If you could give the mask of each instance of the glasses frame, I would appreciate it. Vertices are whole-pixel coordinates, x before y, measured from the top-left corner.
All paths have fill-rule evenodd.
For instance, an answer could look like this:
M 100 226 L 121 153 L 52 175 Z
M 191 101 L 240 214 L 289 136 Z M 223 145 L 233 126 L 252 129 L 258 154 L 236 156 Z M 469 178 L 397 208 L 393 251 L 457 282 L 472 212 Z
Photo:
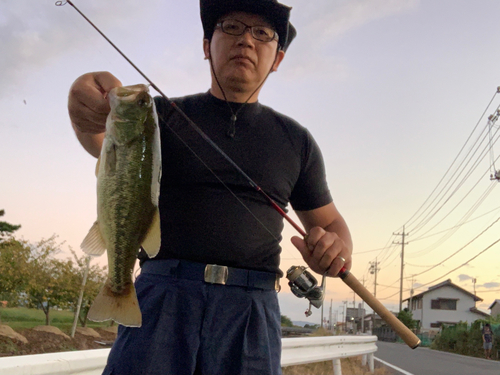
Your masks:
M 278 41 L 279 37 L 278 33 L 272 28 L 267 26 L 260 25 L 256 25 L 252 26 L 245 24 L 245 23 L 235 19 L 226 19 L 217 23 L 216 26 L 218 28 L 224 33 L 228 35 L 235 36 L 239 36 L 244 35 L 247 30 L 250 29 L 250 33 L 255 40 L 262 42 L 267 43 L 271 42 L 275 40 Z M 224 24 L 226 21 L 230 21 L 239 23 L 243 25 L 244 27 L 243 31 L 239 34 L 229 33 L 224 28 Z M 274 34 L 271 40 L 264 40 L 255 35 L 255 28 L 263 28 L 271 30 Z

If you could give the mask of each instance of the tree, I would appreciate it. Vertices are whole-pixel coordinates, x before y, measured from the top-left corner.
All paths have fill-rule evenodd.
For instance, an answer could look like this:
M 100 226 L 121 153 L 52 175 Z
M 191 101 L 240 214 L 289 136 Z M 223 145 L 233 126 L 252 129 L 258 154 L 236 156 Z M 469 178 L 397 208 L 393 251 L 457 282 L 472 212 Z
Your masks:
M 10 224 L 6 222 L 0 221 L 0 237 L 2 237 L 11 234 L 15 231 L 19 229 L 22 226 L 20 225 L 16 225 Z M 0 211 L 0 217 L 3 216 L 4 216 L 5 212 L 3 209 L 1 210 Z
M 293 323 L 290 318 L 284 315 L 281 315 L 281 326 L 284 327 L 292 327 L 294 326 Z
M 397 317 L 404 325 L 410 329 L 412 329 L 416 328 L 417 321 L 413 320 L 412 314 L 413 313 L 407 309 L 409 308 L 404 308 L 403 310 L 399 312 Z
M 16 306 L 19 301 L 19 296 L 22 291 L 24 292 L 28 277 L 27 262 L 29 258 L 30 251 L 24 244 L 12 238 L 8 239 L 3 241 L 0 240 L 0 300 L 8 302 L 10 306 Z
M 30 248 L 25 244 L 13 238 L 0 242 L 0 299 L 8 301 L 9 305 L 17 305 L 19 300 L 19 294 L 25 290 L 29 276 L 27 264 L 30 257 Z
M 17 305 L 22 294 L 29 307 L 40 308 L 45 313 L 47 326 L 50 324 L 50 310 L 54 307 L 72 309 L 76 307 L 82 283 L 82 278 L 86 267 L 85 256 L 79 258 L 70 247 L 74 260 L 70 259 L 61 260 L 56 257 L 62 244 L 57 244 L 55 235 L 46 240 L 42 240 L 37 243 L 33 244 L 10 237 L 0 242 L 0 299 L 9 301 L 10 305 Z M 84 327 L 89 308 L 105 280 L 105 268 L 95 265 L 90 268 L 82 305 L 83 316 L 80 320 Z
M 74 292 L 74 274 L 73 263 L 69 260 L 64 261 L 54 258 L 54 255 L 60 252 L 60 244 L 55 243 L 56 236 L 53 236 L 46 240 L 42 240 L 36 244 L 31 246 L 31 252 L 28 264 L 29 278 L 26 290 L 30 307 L 38 307 L 45 313 L 46 319 L 46 325 L 50 325 L 50 308 L 56 306 L 66 307 L 68 303 L 68 299 L 73 298 Z

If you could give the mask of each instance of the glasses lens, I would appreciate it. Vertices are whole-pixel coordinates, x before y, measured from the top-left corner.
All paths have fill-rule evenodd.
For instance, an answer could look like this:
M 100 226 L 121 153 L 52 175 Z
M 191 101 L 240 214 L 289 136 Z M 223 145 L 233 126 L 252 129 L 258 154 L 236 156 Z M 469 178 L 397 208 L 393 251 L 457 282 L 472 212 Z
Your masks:
M 242 23 L 238 21 L 234 20 L 226 20 L 221 23 L 221 25 L 222 31 L 228 34 L 238 36 L 243 34 L 245 30 L 246 26 Z
M 272 29 L 268 27 L 260 26 L 255 26 L 253 27 L 252 28 L 252 35 L 253 35 L 255 39 L 266 42 L 269 42 L 273 40 L 275 36 L 275 31 Z

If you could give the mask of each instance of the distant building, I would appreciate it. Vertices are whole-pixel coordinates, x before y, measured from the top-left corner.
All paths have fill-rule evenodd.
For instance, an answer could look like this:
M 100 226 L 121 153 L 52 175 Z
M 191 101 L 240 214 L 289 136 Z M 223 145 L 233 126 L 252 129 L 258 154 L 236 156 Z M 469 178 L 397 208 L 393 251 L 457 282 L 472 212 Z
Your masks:
M 491 316 L 495 317 L 498 315 L 500 315 L 500 300 L 498 299 L 496 299 L 489 308 Z
M 477 301 L 482 301 L 484 300 L 453 283 L 449 279 L 431 287 L 427 290 L 403 301 L 408 301 L 408 307 L 413 315 L 413 319 L 417 321 L 419 330 L 423 332 L 436 331 L 443 325 L 455 325 L 461 321 L 471 323 L 478 319 L 483 319 L 489 317 L 490 315 L 477 309 L 475 305 Z
M 361 328 L 362 324 L 361 323 L 363 318 L 365 314 L 365 309 L 360 308 L 362 307 L 360 303 L 358 308 L 351 308 L 347 307 L 346 310 L 346 322 L 345 320 L 347 332 L 355 333 L 359 331 L 361 331 Z
M 376 313 L 373 313 L 365 315 L 364 322 L 364 326 L 366 334 L 367 333 L 372 333 L 374 329 L 382 327 L 387 325 L 383 319 L 377 314 Z M 393 312 L 391 312 L 393 315 L 397 316 L 397 313 Z

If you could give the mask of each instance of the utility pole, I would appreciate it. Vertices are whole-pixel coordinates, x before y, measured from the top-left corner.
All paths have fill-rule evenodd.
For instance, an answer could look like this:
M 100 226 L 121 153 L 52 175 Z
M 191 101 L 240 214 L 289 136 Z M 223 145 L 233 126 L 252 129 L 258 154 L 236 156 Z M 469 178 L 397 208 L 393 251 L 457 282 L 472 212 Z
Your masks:
M 370 274 L 374 274 L 375 281 L 374 282 L 374 297 L 376 297 L 377 278 L 377 274 L 379 270 L 380 272 L 380 268 L 378 268 L 379 263 L 376 258 L 375 262 L 369 262 L 370 264 L 370 268 L 369 270 Z
M 401 264 L 400 283 L 399 310 L 401 313 L 402 309 L 402 301 L 403 281 L 404 260 L 404 245 L 408 243 L 405 243 L 405 237 L 409 235 L 410 234 L 405 233 L 405 228 L 403 225 L 403 232 L 401 233 L 392 233 L 395 235 L 402 236 L 402 241 L 400 242 L 393 242 L 393 244 L 400 244 L 402 245 L 401 258 Z
M 364 333 L 364 324 L 365 314 L 364 305 L 364 301 L 362 298 L 361 309 L 361 332 Z M 363 287 L 365 283 L 365 279 L 363 275 L 363 279 L 362 281 Z
M 476 297 L 476 284 L 477 280 L 478 279 L 474 278 L 472 280 L 473 282 L 473 286 L 474 294 Z M 474 302 L 476 308 L 476 299 L 474 299 Z
M 345 307 L 344 320 L 344 332 L 347 332 L 347 308 L 348 300 L 344 300 L 346 301 L 343 301 Z
M 322 329 L 324 325 L 323 324 L 323 318 L 324 320 L 323 313 L 323 307 L 324 303 L 322 303 L 321 306 L 321 327 Z
M 331 332 L 332 328 L 332 309 L 333 299 L 331 299 L 331 303 L 329 313 L 329 315 L 328 328 Z
M 414 276 L 416 275 L 412 275 L 410 291 L 409 309 L 409 310 L 413 312 L 412 299 L 414 292 L 413 286 L 414 284 Z

